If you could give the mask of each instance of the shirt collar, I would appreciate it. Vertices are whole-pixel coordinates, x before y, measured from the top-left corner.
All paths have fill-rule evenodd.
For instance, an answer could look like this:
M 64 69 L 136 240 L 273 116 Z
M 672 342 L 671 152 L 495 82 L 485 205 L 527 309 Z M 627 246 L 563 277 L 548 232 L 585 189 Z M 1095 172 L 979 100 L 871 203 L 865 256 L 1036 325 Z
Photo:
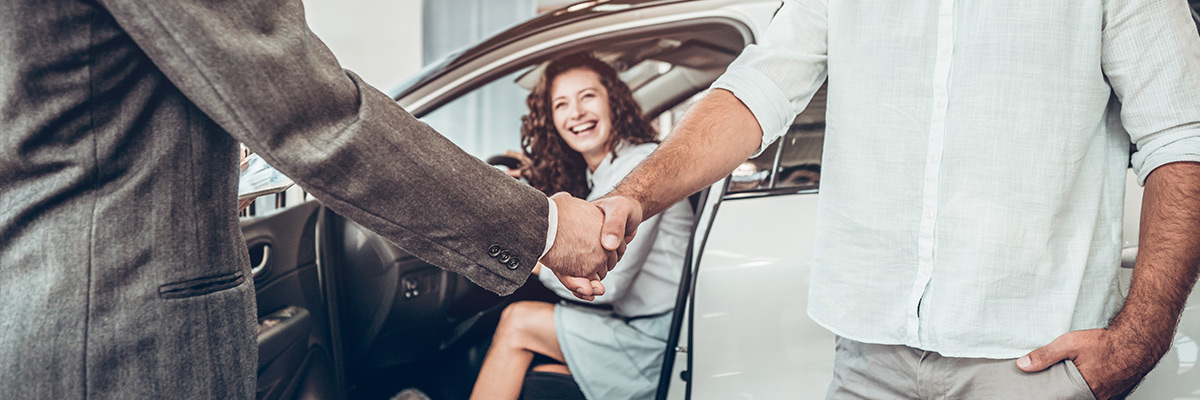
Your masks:
M 628 147 L 628 143 L 622 141 L 614 145 L 613 149 L 606 156 L 598 165 L 595 172 L 585 167 L 586 177 L 589 189 L 590 188 L 594 187 L 594 175 L 599 174 L 604 174 L 607 166 L 611 165 L 616 155 Z

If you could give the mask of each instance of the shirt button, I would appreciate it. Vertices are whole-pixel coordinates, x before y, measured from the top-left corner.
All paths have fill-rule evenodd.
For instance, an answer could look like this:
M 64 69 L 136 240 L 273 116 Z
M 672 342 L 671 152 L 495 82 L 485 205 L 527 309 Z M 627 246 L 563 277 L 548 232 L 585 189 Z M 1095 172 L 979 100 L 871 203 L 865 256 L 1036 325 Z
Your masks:
M 936 217 L 936 212 L 931 210 L 925 212 L 925 217 L 929 219 L 932 219 Z
M 946 109 L 947 105 L 947 101 L 943 99 L 939 99 L 935 101 L 935 108 L 940 111 L 944 111 Z
M 931 163 L 936 163 L 940 160 L 940 156 L 936 154 L 932 154 L 934 155 L 930 155 L 928 161 Z

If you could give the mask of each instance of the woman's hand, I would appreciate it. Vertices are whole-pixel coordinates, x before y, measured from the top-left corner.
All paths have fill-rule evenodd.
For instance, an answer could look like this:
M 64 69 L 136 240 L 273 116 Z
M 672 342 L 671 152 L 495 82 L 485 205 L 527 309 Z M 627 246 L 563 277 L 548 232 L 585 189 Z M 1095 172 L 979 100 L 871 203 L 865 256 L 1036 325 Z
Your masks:
M 543 265 L 539 262 L 538 264 L 537 262 L 531 271 L 532 276 L 533 275 L 538 275 L 542 266 Z
M 520 161 L 520 166 L 514 169 L 510 169 L 506 172 L 513 178 L 520 179 L 524 173 L 530 166 L 533 162 L 521 152 L 512 150 L 507 150 L 504 155 L 510 157 L 514 158 Z

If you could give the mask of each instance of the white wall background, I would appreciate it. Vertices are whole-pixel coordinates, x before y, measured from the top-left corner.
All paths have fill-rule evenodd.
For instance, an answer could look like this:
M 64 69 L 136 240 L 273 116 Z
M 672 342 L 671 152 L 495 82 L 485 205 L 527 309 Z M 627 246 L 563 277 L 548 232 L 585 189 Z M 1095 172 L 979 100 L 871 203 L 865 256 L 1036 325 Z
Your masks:
M 335 55 L 344 68 L 354 71 L 368 83 L 385 92 L 419 71 L 422 66 L 422 0 L 303 0 L 308 25 Z M 299 204 L 309 196 L 298 186 L 294 186 L 281 195 L 270 195 L 257 198 L 253 207 L 242 212 L 242 217 L 266 215 L 286 207 Z
M 357 73 L 369 83 L 385 91 L 395 86 L 420 70 L 423 65 L 422 54 L 422 43 L 429 39 L 452 48 L 437 50 L 436 56 L 495 33 L 497 29 L 515 22 L 507 20 L 495 25 L 479 18 L 460 18 L 458 23 L 473 22 L 462 26 L 443 26 L 438 31 L 444 35 L 453 31 L 462 32 L 443 38 L 423 38 L 423 17 L 428 14 L 423 8 L 424 0 L 303 0 L 309 25 L 334 53 L 344 67 Z M 571 4 L 581 0 L 525 0 L 531 2 L 531 7 L 516 12 L 528 15 L 516 19 L 532 18 L 532 12 L 542 12 Z M 506 3 L 523 3 L 523 0 L 506 0 L 496 5 L 502 8 L 491 11 L 503 13 L 512 6 Z
M 309 26 L 329 47 L 345 68 L 352 70 L 373 86 L 386 91 L 420 70 L 422 66 L 422 0 L 304 0 Z

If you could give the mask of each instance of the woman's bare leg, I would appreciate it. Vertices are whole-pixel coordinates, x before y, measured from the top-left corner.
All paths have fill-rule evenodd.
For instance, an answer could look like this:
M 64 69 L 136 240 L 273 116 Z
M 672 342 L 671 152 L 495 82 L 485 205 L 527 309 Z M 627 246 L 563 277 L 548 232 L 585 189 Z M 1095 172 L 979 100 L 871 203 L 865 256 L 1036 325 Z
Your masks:
M 570 371 L 565 364 L 555 363 L 548 363 L 535 366 L 532 370 L 536 372 L 546 372 L 557 373 L 566 375 L 570 375 Z
M 524 381 L 524 377 L 535 353 L 542 354 L 563 363 L 564 358 L 557 340 L 554 322 L 554 305 L 545 302 L 522 301 L 510 305 L 503 311 L 490 348 L 485 359 L 471 396 L 471 400 L 494 399 L 517 399 Z

